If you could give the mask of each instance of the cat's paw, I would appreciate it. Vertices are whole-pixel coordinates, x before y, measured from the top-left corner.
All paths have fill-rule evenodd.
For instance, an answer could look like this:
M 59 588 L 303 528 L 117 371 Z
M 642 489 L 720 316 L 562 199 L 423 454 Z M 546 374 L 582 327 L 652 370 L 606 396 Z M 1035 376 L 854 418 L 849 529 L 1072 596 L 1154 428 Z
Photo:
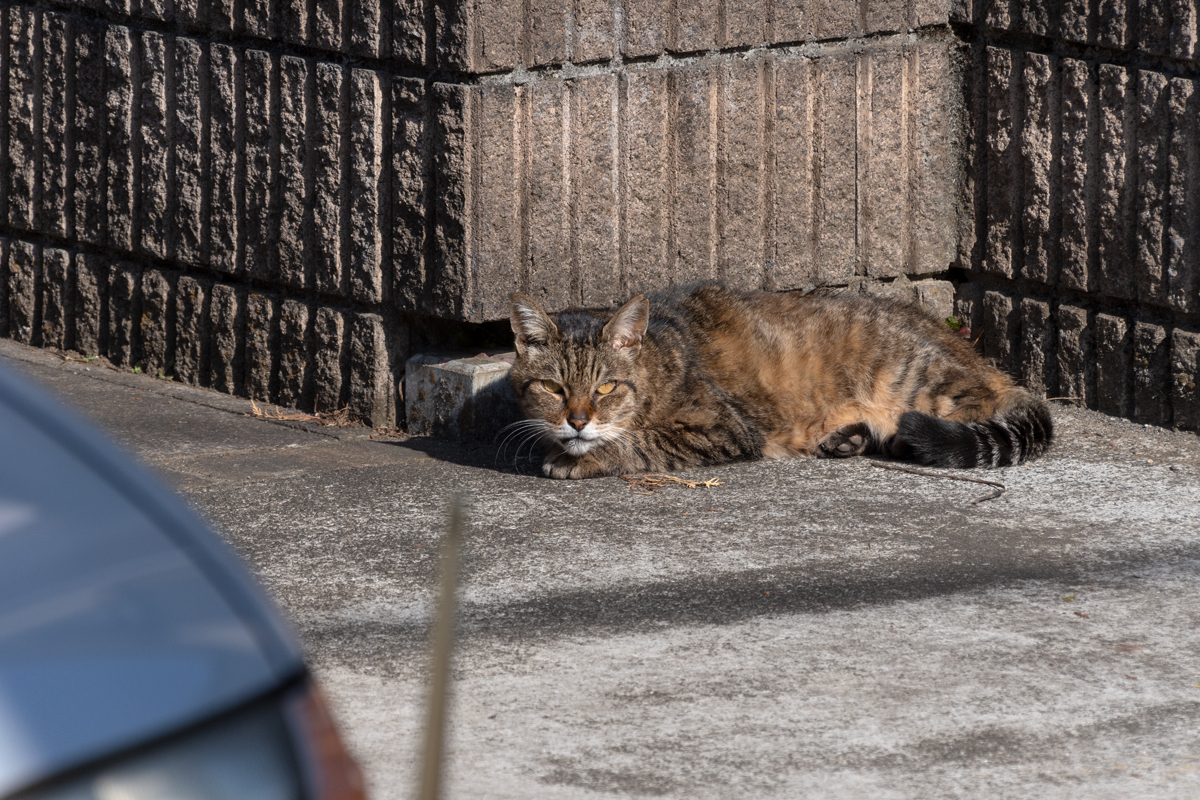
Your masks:
M 578 479 L 596 477 L 613 474 L 612 470 L 607 469 L 594 458 L 589 455 L 576 458 L 564 454 L 556 457 L 547 458 L 543 465 L 543 473 L 548 477 L 556 479 Z
M 845 458 L 860 455 L 868 451 L 873 441 L 869 428 L 865 423 L 854 423 L 840 428 L 828 435 L 818 443 L 816 454 L 820 457 L 829 458 Z

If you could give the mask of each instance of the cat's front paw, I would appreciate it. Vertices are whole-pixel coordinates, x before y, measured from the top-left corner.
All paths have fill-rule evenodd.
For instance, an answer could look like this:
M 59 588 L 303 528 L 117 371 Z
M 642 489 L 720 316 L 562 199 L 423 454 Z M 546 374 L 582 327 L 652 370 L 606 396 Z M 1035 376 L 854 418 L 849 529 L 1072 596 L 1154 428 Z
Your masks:
M 576 457 L 563 454 L 556 457 L 547 458 L 543 465 L 543 473 L 548 477 L 556 479 L 578 479 L 596 477 L 615 474 L 613 470 L 607 468 L 591 455 Z

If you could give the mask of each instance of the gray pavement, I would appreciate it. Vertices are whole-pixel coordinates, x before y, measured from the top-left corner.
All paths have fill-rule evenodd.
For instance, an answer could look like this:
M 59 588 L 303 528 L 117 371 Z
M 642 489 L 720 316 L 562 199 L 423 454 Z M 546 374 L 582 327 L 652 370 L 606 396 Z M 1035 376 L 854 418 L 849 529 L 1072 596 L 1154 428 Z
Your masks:
M 724 483 L 708 490 L 671 487 L 639 496 L 618 478 L 555 483 L 490 447 L 468 452 L 426 439 L 370 439 L 371 430 L 254 419 L 247 401 L 78 362 L 1 341 L 0 359 L 30 374 L 89 417 L 177 488 L 242 553 L 294 622 L 377 799 L 411 797 L 422 716 L 426 634 L 434 597 L 437 543 L 451 493 L 462 492 L 469 502 L 459 647 L 456 655 L 448 797 L 467 798 L 875 798 L 1004 797 L 1055 798 L 1200 798 L 1200 438 L 1056 405 L 1059 441 L 1048 457 L 1029 466 L 966 474 L 1006 484 L 1002 497 L 973 505 L 989 486 L 884 470 L 871 460 L 759 462 L 686 473 Z

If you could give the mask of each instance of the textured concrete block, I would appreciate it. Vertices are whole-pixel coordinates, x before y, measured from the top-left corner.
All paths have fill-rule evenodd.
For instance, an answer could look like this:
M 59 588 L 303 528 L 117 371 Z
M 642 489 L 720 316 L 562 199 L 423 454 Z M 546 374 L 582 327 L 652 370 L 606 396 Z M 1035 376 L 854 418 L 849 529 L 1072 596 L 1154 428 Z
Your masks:
M 347 3 L 351 0 L 309 0 L 312 4 L 312 21 L 310 31 L 311 43 L 318 48 L 334 51 L 340 50 L 343 46 L 343 31 L 344 9 L 343 2 Z
M 17 6 L 2 8 L 5 38 L 3 45 L 3 65 L 7 87 L 3 120 L 7 130 L 7 145 L 0 174 L 4 176 L 3 194 L 6 199 L 5 218 L 10 226 L 21 229 L 31 229 L 34 221 L 34 191 L 37 180 L 36 169 L 40 146 L 39 121 L 35 118 L 39 99 L 36 74 L 37 16 L 33 10 Z
M 244 247 L 245 273 L 254 278 L 267 279 L 272 275 L 273 241 L 276 233 L 272 219 L 273 205 L 271 201 L 274 173 L 272 162 L 272 110 L 277 89 L 271 54 L 257 50 L 245 50 L 243 56 L 243 109 L 242 136 L 243 158 L 240 164 L 244 201 L 245 242 Z
M 1025 278 L 1046 285 L 1053 285 L 1056 280 L 1054 259 L 1056 248 L 1052 230 L 1052 186 L 1055 182 L 1052 173 L 1055 164 L 1053 159 L 1051 114 L 1058 106 L 1058 87 L 1053 80 L 1050 57 L 1028 52 L 1024 57 L 1022 87 L 1024 110 L 1024 121 L 1020 145 L 1020 156 L 1023 188 L 1022 219 L 1023 256 L 1022 273 Z
M 1171 374 L 1170 397 L 1174 426 L 1190 430 L 1200 430 L 1200 394 L 1197 390 L 1197 384 L 1200 380 L 1200 333 L 1179 329 L 1172 331 L 1170 365 Z
M 666 26 L 664 18 L 664 11 L 667 6 L 666 0 L 627 0 L 622 4 L 626 29 L 623 45 L 623 56 L 628 57 L 640 57 L 654 55 L 664 52 L 666 45 Z M 541 0 L 546 3 L 554 0 Z
M 569 95 L 561 81 L 540 81 L 518 89 L 522 109 L 522 125 L 527 126 L 529 144 L 524 150 L 528 190 L 527 257 L 527 290 L 548 308 L 561 309 L 572 305 L 572 274 L 564 266 L 570 263 L 569 165 L 565 157 L 569 132 L 566 128 Z
M 668 50 L 678 53 L 688 53 L 708 50 L 715 47 L 718 27 L 718 8 L 716 4 L 702 0 L 677 0 L 666 4 L 663 9 L 668 15 Z
M 1092 328 L 1089 324 L 1088 313 L 1082 308 L 1063 305 L 1056 312 L 1057 334 L 1057 369 L 1059 380 L 1058 396 L 1071 399 L 1083 407 L 1095 408 L 1095 360 Z
M 476 291 L 472 300 L 487 299 L 483 305 L 472 305 L 472 315 L 478 318 L 503 318 L 506 314 L 508 293 L 520 286 L 521 226 L 520 166 L 514 127 L 517 120 L 515 86 L 483 87 L 479 99 L 479 139 L 478 180 L 473 213 L 478 225 L 478 243 L 475 258 Z
M 108 272 L 107 265 L 103 258 L 94 255 L 74 254 L 74 271 L 75 285 L 71 340 L 74 349 L 86 355 L 99 355 L 101 351 L 102 335 L 105 325 L 106 288 L 108 283 Z
M 35 340 L 39 346 L 61 350 L 69 348 L 70 318 L 74 306 L 71 256 L 65 250 L 47 247 L 42 250 L 40 267 L 41 271 L 40 330 Z
M 1014 130 L 1012 85 L 1014 68 L 1012 54 L 1006 50 L 988 47 L 986 63 L 987 97 L 987 126 L 986 149 L 987 168 L 986 191 L 986 235 L 984 269 L 1010 278 L 1014 276 L 1012 245 L 1017 221 L 1014 217 L 1014 198 L 1017 193 L 1020 177 L 1016 156 L 1019 150 L 1019 143 Z
M 245 296 L 233 287 L 223 284 L 215 284 L 212 289 L 209 314 L 210 349 L 208 387 L 230 394 L 241 394 L 244 390 L 244 350 L 242 340 L 244 330 Z
M 577 64 L 610 59 L 614 54 L 614 0 L 576 0 L 574 7 L 574 37 L 571 48 L 571 60 Z
M 557 0 L 529 0 L 528 32 L 529 42 L 528 62 L 534 66 L 562 63 L 567 60 L 567 17 L 568 7 Z
M 889 32 L 897 32 L 906 30 L 908 26 L 908 3 L 903 0 L 876 0 L 865 5 L 864 21 L 865 25 L 864 32 L 868 33 Z
M 165 258 L 167 254 L 168 186 L 168 156 L 167 81 L 168 57 L 166 40 L 159 33 L 143 32 L 136 37 L 136 55 L 141 83 L 139 111 L 139 202 L 135 222 L 135 245 L 138 251 L 156 258 Z
M 1131 196 L 1127 184 L 1127 154 L 1126 127 L 1128 76 L 1124 68 L 1102 63 L 1099 68 L 1099 135 L 1098 198 L 1096 210 L 1098 237 L 1100 290 L 1112 297 L 1131 299 L 1136 296 L 1131 267 L 1132 255 L 1129 251 L 1129 237 L 1132 220 Z
M 270 402 L 276 398 L 276 356 L 278 352 L 278 328 L 276 320 L 277 301 L 266 295 L 251 291 L 246 297 L 245 336 L 245 382 L 246 392 L 251 398 Z
M 813 214 L 816 248 L 814 256 L 818 281 L 823 284 L 843 284 L 855 274 L 857 214 L 856 98 L 857 68 L 856 57 L 849 55 L 835 55 L 814 61 L 814 81 L 819 110 L 814 128 L 814 181 L 820 201 L 814 204 Z
M 309 323 L 312 315 L 308 304 L 294 300 L 284 300 L 281 305 L 279 317 L 280 341 L 278 403 L 283 406 L 299 408 L 311 408 L 311 368 L 312 333 Z
M 1137 187 L 1134 197 L 1134 214 L 1135 240 L 1133 268 L 1138 300 L 1143 304 L 1166 306 L 1167 292 L 1163 247 L 1168 187 L 1167 160 L 1169 152 L 1169 87 L 1166 77 L 1159 73 L 1140 70 L 1136 72 L 1138 112 L 1137 117 Z
M 106 119 L 104 82 L 105 72 L 105 53 L 103 28 L 98 25 L 84 23 L 77 18 L 72 20 L 72 32 L 75 53 L 74 106 L 74 187 L 71 220 L 75 237 L 87 243 L 102 245 L 105 240 L 105 204 L 103 144 L 106 131 Z
M 190 276 L 181 276 L 176 284 L 174 317 L 175 323 L 173 376 L 180 382 L 198 386 L 206 375 L 209 333 L 207 300 L 212 287 Z
M 472 198 L 468 130 L 478 102 L 477 93 L 468 87 L 434 83 L 432 125 L 430 140 L 436 188 L 434 199 L 433 247 L 435 262 L 433 274 L 431 299 L 428 312 L 458 317 L 463 312 L 470 290 L 470 275 L 466 268 L 467 246 L 471 233 Z
M 1121 49 L 1125 48 L 1128 42 L 1127 20 L 1128 16 L 1127 5 L 1128 0 L 1098 0 L 1098 21 L 1096 38 L 1098 43 L 1105 46 Z
M 1061 4 L 1059 13 L 1054 25 L 1055 34 L 1067 41 L 1078 43 L 1085 43 L 1089 41 L 1089 0 L 1060 0 Z
M 1014 305 L 1012 298 L 999 292 L 987 291 L 983 297 L 983 326 L 982 333 L 984 354 L 993 360 L 998 368 L 1011 375 L 1016 375 L 1019 364 L 1017 360 L 1018 352 L 1018 337 L 1020 324 L 1019 311 Z
M 67 232 L 67 190 L 68 184 L 66 134 L 70 117 L 70 110 L 67 105 L 67 76 L 71 68 L 67 18 L 58 14 L 43 12 L 41 30 L 42 59 L 39 65 L 42 73 L 41 112 L 41 170 L 39 192 L 40 199 L 35 210 L 35 225 L 39 231 L 58 237 L 65 237 Z
M 135 338 L 136 345 L 133 362 L 143 367 L 146 374 L 154 376 L 171 372 L 174 367 L 175 357 L 174 346 L 176 337 L 174 307 L 175 303 L 173 283 L 177 276 L 154 269 L 147 269 L 141 275 L 139 292 L 141 312 L 137 320 L 138 328 Z
M 8 273 L 0 274 L 0 337 L 10 337 L 9 305 L 8 294 L 9 290 L 8 283 Z M 11 241 L 4 237 L 0 237 L 0 258 L 4 264 L 10 263 L 9 254 Z
M 973 190 L 964 173 L 969 150 L 967 132 L 968 118 L 963 107 L 962 86 L 968 82 L 966 66 L 970 52 L 959 46 L 934 43 L 916 48 L 909 57 L 908 68 L 909 93 L 913 103 L 906 131 L 912 153 L 908 170 L 913 189 L 908 204 L 912 217 L 910 253 L 908 271 L 923 274 L 940 273 L 959 259 L 959 252 L 970 252 L 974 240 L 973 213 L 968 197 Z
M 668 119 L 668 78 L 662 71 L 629 73 L 624 83 L 624 126 L 626 189 L 624 199 L 624 229 L 628 290 L 632 295 L 671 284 L 673 259 L 670 254 L 671 186 Z M 570 230 L 561 231 L 561 243 L 556 239 L 534 251 L 540 260 L 531 266 L 531 289 L 547 286 L 547 300 L 558 307 L 568 306 L 567 294 L 570 288 L 570 275 L 555 273 L 554 254 L 569 249 Z M 557 165 L 553 159 L 535 155 L 535 164 L 544 182 L 554 182 L 565 168 Z
M 280 0 L 278 8 L 277 25 L 278 34 L 284 41 L 294 44 L 306 44 L 309 36 L 309 27 L 308 0 Z
M 393 427 L 396 421 L 396 383 L 392 373 L 383 320 L 376 314 L 357 314 L 352 317 L 350 337 L 350 364 L 348 404 L 353 415 L 366 424 L 373 427 Z
M 1170 341 L 1165 330 L 1161 326 L 1139 322 L 1134 325 L 1132 337 L 1133 359 L 1133 418 L 1138 421 L 1159 425 L 1169 424 L 1171 420 L 1170 391 Z
M 432 163 L 429 138 L 429 120 L 430 110 L 425 82 L 417 79 L 396 78 L 391 83 L 392 103 L 391 190 L 392 230 L 391 234 L 393 275 L 392 299 L 404 310 L 417 310 L 428 306 L 429 283 L 427 253 L 430 242 L 427 235 L 430 218 Z
M 859 241 L 866 274 L 873 277 L 893 277 L 904 273 L 911 243 L 912 205 L 908 167 L 913 156 L 907 123 L 910 110 L 904 104 L 911 62 L 916 55 L 897 48 L 864 53 L 860 65 L 860 89 L 864 111 L 859 133 L 860 211 Z
M 794 43 L 803 41 L 813 37 L 812 15 L 809 10 L 812 5 L 805 0 L 777 0 L 773 3 L 774 21 L 774 34 L 772 38 L 774 43 Z
M 1200 299 L 1197 289 L 1200 284 L 1200 95 L 1194 82 L 1175 78 L 1170 80 L 1169 108 L 1168 112 L 1170 135 L 1167 159 L 1167 219 L 1162 268 L 1167 286 L 1168 303 L 1173 310 L 1192 313 L 1200 309 Z
M 1142 0 L 1138 4 L 1137 32 L 1136 36 L 1138 49 L 1149 54 L 1165 56 L 1170 54 L 1169 32 L 1171 27 L 1171 0 Z
M 767 271 L 768 285 L 776 289 L 800 288 L 815 281 L 813 212 L 815 185 L 813 173 L 814 147 L 814 126 L 813 113 L 815 101 L 811 60 L 804 58 L 777 61 L 775 67 L 775 115 L 774 124 L 776 200 L 774 212 L 775 236 L 774 269 Z
M 1171 5 L 1171 25 L 1168 36 L 1170 54 L 1176 58 L 1196 60 L 1200 59 L 1200 4 L 1193 0 L 1175 0 Z
M 310 88 L 308 61 L 295 57 L 285 56 L 280 58 L 279 71 L 279 223 L 277 253 L 280 280 L 289 286 L 308 287 L 307 264 L 314 232 L 309 195 L 307 160 L 307 100 Z
M 470 4 L 466 3 L 439 4 L 435 18 L 434 45 L 434 56 L 438 67 L 450 70 L 471 70 L 474 62 L 473 55 L 475 37 L 469 23 Z
M 120 368 L 136 366 L 138 325 L 141 312 L 141 266 L 128 262 L 118 262 L 109 269 L 106 311 L 105 354 L 112 363 Z
M 110 25 L 105 32 L 105 186 L 105 244 L 128 252 L 132 245 L 133 207 L 134 192 L 133 125 L 132 39 L 128 28 Z
M 380 53 L 382 29 L 381 22 L 381 12 L 384 5 L 376 0 L 345 0 L 349 5 L 349 25 L 347 50 L 353 55 L 369 57 L 375 57 Z
M 1082 291 L 1088 291 L 1094 284 L 1089 274 L 1089 251 L 1091 236 L 1089 221 L 1091 211 L 1089 142 L 1090 110 L 1096 106 L 1096 84 L 1085 62 L 1063 58 L 1061 62 L 1061 135 L 1060 202 L 1061 212 L 1059 280 L 1066 287 Z
M 209 167 L 210 205 L 207 251 L 208 264 L 220 273 L 235 274 L 239 271 L 238 259 L 238 240 L 244 205 L 239 186 L 243 169 L 238 153 L 237 82 L 240 69 L 238 51 L 225 45 L 214 43 L 209 46 L 208 60 L 209 114 Z
M 488 72 L 510 69 L 520 63 L 520 40 L 524 21 L 520 0 L 490 0 L 474 7 L 473 24 L 474 49 L 473 71 Z
M 315 115 L 312 144 L 314 205 L 313 209 L 314 243 L 314 285 L 320 291 L 331 294 L 341 294 L 344 290 L 344 281 L 342 251 L 342 182 L 341 165 L 342 131 L 341 127 L 342 111 L 341 107 L 343 72 L 336 64 L 318 63 L 316 68 L 315 87 Z
M 314 407 L 316 412 L 332 412 L 338 410 L 344 406 L 343 391 L 343 351 L 345 324 L 341 313 L 329 308 L 317 308 L 313 329 L 313 344 L 315 356 L 313 365 Z
M 954 314 L 955 304 L 955 286 L 948 281 L 936 280 L 924 280 L 911 284 L 915 294 L 915 302 L 923 310 L 939 321 L 944 321 Z
M 1104 314 L 1096 314 L 1095 322 L 1097 406 L 1100 411 L 1117 416 L 1124 416 L 1131 412 L 1130 399 L 1131 330 L 1128 323 L 1122 318 Z
M 272 25 L 271 12 L 274 5 L 270 0 L 241 0 L 242 13 L 239 30 L 255 37 L 268 38 L 272 35 Z M 235 9 L 237 5 L 237 0 L 235 0 Z M 320 10 L 318 14 L 320 19 Z
M 1021 336 L 1020 359 L 1020 382 L 1037 396 L 1044 397 L 1057 388 L 1057 363 L 1054 357 L 1053 336 L 1053 325 L 1049 303 L 1026 298 L 1020 301 L 1020 328 Z
M 765 245 L 764 241 L 768 177 L 766 173 L 766 146 L 763 114 L 766 79 L 764 62 L 760 59 L 735 60 L 722 78 L 720 110 L 726 115 L 722 123 L 724 134 L 724 192 L 722 197 L 719 187 L 718 276 L 729 285 L 745 289 L 762 289 L 764 278 Z
M 580 79 L 570 85 L 574 139 L 572 173 L 575 213 L 573 237 L 575 266 L 580 286 L 580 302 L 586 307 L 603 307 L 618 301 L 621 295 L 617 209 L 618 170 L 616 80 L 614 76 L 605 75 Z M 507 317 L 508 304 L 504 301 L 497 310 L 497 317 Z M 703 156 L 695 168 L 712 167 Z M 710 209 L 713 202 L 711 189 L 706 188 Z M 682 120 L 685 115 L 681 113 L 681 128 L 688 124 Z
M 394 59 L 411 64 L 425 65 L 426 47 L 426 6 L 433 0 L 398 0 L 390 6 L 391 55 Z
M 5 256 L 8 310 L 8 336 L 24 344 L 32 344 L 34 340 L 37 296 L 36 286 L 39 255 L 35 246 L 30 243 L 17 240 L 8 240 Z
M 858 3 L 841 0 L 813 0 L 806 3 L 804 9 L 811 21 L 812 35 L 819 39 L 845 38 L 861 34 Z
M 382 302 L 385 278 L 383 273 L 381 225 L 380 181 L 383 170 L 383 88 L 378 75 L 373 71 L 357 69 L 350 71 L 349 104 L 350 134 L 350 150 L 349 197 L 349 272 L 351 296 L 362 302 L 376 304 Z
M 716 211 L 712 188 L 716 181 L 717 147 L 713 115 L 718 113 L 714 93 L 716 77 L 710 70 L 698 66 L 674 71 L 668 77 L 670 117 L 674 121 L 673 208 L 671 252 L 675 258 L 671 267 L 674 283 L 713 279 L 716 275 Z M 598 180 L 602 175 L 594 174 L 583 180 Z
M 491 442 L 506 425 L 521 419 L 521 413 L 507 376 L 515 353 L 498 353 L 489 355 L 416 355 L 407 362 L 405 370 L 405 401 L 408 432 L 415 435 L 431 435 L 462 442 Z
M 737 47 L 749 47 L 762 45 L 766 40 L 766 25 L 769 14 L 766 0 L 744 0 L 734 3 L 726 3 L 723 18 L 724 29 L 719 33 L 719 43 L 722 48 Z
M 201 51 L 199 44 L 193 39 L 178 37 L 174 44 L 174 102 L 169 126 L 172 172 L 169 176 L 170 210 L 168 233 L 168 251 L 172 260 L 183 265 L 200 264 L 202 191 L 201 136 L 202 132 L 200 87 Z

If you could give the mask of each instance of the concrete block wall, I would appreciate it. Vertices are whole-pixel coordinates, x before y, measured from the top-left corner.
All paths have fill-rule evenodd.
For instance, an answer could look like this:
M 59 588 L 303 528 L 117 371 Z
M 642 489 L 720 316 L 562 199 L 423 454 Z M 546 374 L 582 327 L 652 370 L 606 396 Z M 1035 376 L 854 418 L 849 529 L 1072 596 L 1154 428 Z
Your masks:
M 0 0 L 0 333 L 37 345 L 73 349 L 226 391 L 318 411 L 348 406 L 373 425 L 397 423 L 403 368 L 420 316 L 472 322 L 503 319 L 511 290 L 530 292 L 551 309 L 618 302 L 639 291 L 704 278 L 775 290 L 933 278 L 961 283 L 958 303 L 995 357 L 1051 394 L 1078 396 L 1093 406 L 1176 424 L 1193 425 L 1197 304 L 1196 14 L 1194 0 L 1127 6 L 1128 0 L 1055 0 L 1050 5 L 926 0 L 475 0 L 94 0 L 45 4 Z
M 972 7 L 960 7 L 957 30 L 973 52 L 969 93 L 975 154 L 971 176 L 975 240 L 959 291 L 959 307 L 983 333 L 985 351 L 1049 396 L 1074 397 L 1091 408 L 1145 422 L 1197 429 L 1200 413 L 1196 391 L 1196 351 L 1200 336 L 1200 29 L 1196 2 L 1115 0 L 1007 3 L 980 0 Z

